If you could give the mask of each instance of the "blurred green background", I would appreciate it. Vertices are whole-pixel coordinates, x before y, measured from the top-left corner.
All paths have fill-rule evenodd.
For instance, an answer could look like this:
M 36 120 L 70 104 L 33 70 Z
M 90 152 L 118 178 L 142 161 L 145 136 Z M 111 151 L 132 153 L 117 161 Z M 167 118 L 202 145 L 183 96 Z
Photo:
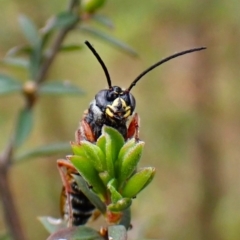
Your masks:
M 128 87 L 135 77 L 149 66 L 164 57 L 178 51 L 193 47 L 208 46 L 208 50 L 178 58 L 164 65 L 145 76 L 132 91 L 137 101 L 137 111 L 141 118 L 140 138 L 146 142 L 141 166 L 155 166 L 158 172 L 152 184 L 134 200 L 132 222 L 133 228 L 129 233 L 129 239 L 138 239 L 142 238 L 176 240 L 233 240 L 240 239 L 240 185 L 239 181 L 240 157 L 240 115 L 239 111 L 240 99 L 239 65 L 240 51 L 239 43 L 240 35 L 240 2 L 235 0 L 230 1 L 224 0 L 170 0 L 162 1 L 116 0 L 108 2 L 100 12 L 108 16 L 115 22 L 115 29 L 110 33 L 134 47 L 139 54 L 140 58 L 133 58 L 96 39 L 77 33 L 70 34 L 66 40 L 71 43 L 81 43 L 88 39 L 94 45 L 108 67 L 114 85 Z M 87 92 L 83 97 L 42 97 L 35 108 L 35 125 L 30 137 L 20 150 L 22 152 L 37 146 L 54 142 L 74 140 L 74 134 L 83 113 L 96 93 L 107 86 L 103 71 L 90 51 L 85 48 L 80 52 L 60 54 L 57 58 L 49 75 L 49 79 L 69 79 Z M 56 165 L 56 158 L 41 158 L 16 164 L 11 170 L 11 182 L 20 216 L 29 239 L 45 239 L 48 235 L 36 218 L 45 215 L 59 217 L 59 196 L 61 189 L 61 182 Z M 61 0 L 20 0 L 1 0 L 0 57 L 4 57 L 8 49 L 13 46 L 26 43 L 18 24 L 18 18 L 21 13 L 26 14 L 36 22 L 39 27 L 43 26 L 46 19 L 64 9 L 67 1 Z M 16 114 L 23 104 L 22 97 L 17 94 L 0 97 L 0 149 L 3 149 L 14 128 Z M 2 64 L 1 71 L 27 79 L 25 71 L 17 69 L 13 71 Z M 4 221 L 1 213 L 0 222 L 0 231 L 5 230 Z

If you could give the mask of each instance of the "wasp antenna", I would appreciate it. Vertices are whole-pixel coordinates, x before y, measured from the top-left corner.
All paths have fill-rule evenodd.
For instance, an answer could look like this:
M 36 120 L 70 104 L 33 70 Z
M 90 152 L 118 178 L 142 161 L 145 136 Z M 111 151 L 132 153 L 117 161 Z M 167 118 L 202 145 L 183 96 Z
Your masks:
M 103 61 L 99 55 L 93 47 L 88 41 L 85 41 L 85 43 L 92 52 L 97 59 L 98 61 L 101 65 L 104 71 L 105 75 L 106 76 L 109 88 L 109 89 L 112 88 L 111 81 L 111 79 L 108 71 L 106 66 Z
M 155 68 L 164 63 L 174 58 L 190 53 L 203 50 L 207 48 L 205 47 L 198 47 L 200 48 L 195 48 L 191 49 L 176 53 L 170 56 L 165 58 L 158 62 L 148 68 L 137 77 L 131 84 L 127 90 L 128 91 L 130 91 L 143 76 Z

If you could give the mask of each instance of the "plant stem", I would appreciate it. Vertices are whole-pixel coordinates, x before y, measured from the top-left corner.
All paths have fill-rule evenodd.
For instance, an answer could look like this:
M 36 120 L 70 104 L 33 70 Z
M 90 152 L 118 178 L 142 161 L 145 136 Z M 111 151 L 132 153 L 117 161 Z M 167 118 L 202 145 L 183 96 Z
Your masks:
M 62 29 L 58 34 L 53 44 L 49 54 L 45 61 L 42 65 L 36 78 L 37 79 L 35 79 L 38 84 L 44 81 L 50 67 L 56 56 L 62 43 L 69 31 L 73 29 L 75 25 L 79 22 L 79 17 L 72 25 Z M 69 12 L 73 12 L 75 6 L 78 5 L 79 1 L 75 0 L 71 0 L 69 4 L 68 9 Z
M 9 181 L 9 167 L 11 163 L 13 150 L 13 141 L 11 140 L 3 153 L 1 154 L 0 159 L 0 190 L 3 206 L 4 215 L 6 223 L 9 229 L 9 233 L 12 239 L 17 240 L 21 240 L 25 239 L 25 238 L 20 222 L 19 216 L 15 205 L 14 198 L 12 194 L 11 187 Z

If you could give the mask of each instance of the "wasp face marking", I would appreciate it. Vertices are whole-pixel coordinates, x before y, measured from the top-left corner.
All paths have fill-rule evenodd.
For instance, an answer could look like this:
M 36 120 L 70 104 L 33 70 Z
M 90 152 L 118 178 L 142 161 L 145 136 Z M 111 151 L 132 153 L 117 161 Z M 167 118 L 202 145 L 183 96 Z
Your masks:
M 96 96 L 97 105 L 100 106 L 101 109 L 105 114 L 108 119 L 113 122 L 118 122 L 125 121 L 127 120 L 129 116 L 131 116 L 135 108 L 135 100 L 132 94 L 127 91 L 122 90 L 119 86 L 115 86 L 110 89 L 106 90 L 105 101 L 101 103 L 104 105 L 97 104 L 101 102 L 99 101 L 98 100 L 98 93 Z
M 135 99 L 131 93 L 125 90 L 122 90 L 119 86 L 114 86 L 109 89 L 105 89 L 98 92 L 95 97 L 94 101 L 90 105 L 87 116 L 86 115 L 86 120 L 90 125 L 96 138 L 98 138 L 101 134 L 101 130 L 103 125 L 107 125 L 116 128 L 125 138 L 126 134 L 126 123 L 128 119 L 133 113 L 136 106 Z
M 113 101 L 111 105 L 107 105 L 105 112 L 106 116 L 109 117 L 110 120 L 115 121 L 122 121 L 126 119 L 131 115 L 132 115 L 131 107 L 126 104 L 125 100 L 123 100 L 120 96 Z

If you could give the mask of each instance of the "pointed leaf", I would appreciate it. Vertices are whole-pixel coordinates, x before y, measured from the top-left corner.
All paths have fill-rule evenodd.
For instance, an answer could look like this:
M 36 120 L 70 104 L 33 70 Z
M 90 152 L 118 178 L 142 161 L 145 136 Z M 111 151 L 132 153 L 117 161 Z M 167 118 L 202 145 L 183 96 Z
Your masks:
M 17 67 L 25 69 L 29 68 L 29 61 L 26 59 L 19 57 L 7 57 L 3 59 L 2 62 L 7 65 L 15 67 Z
M 106 153 L 105 151 L 106 157 L 105 156 L 106 160 L 106 168 L 108 173 L 111 178 L 114 178 L 115 177 L 115 173 L 114 162 L 112 151 L 112 140 L 110 136 L 106 136 Z
M 118 172 L 119 179 L 118 177 L 119 182 L 119 186 L 122 186 L 125 182 L 132 174 L 136 169 L 138 163 L 141 157 L 142 152 L 144 144 L 144 142 L 138 142 L 134 147 L 130 149 L 130 150 L 124 157 L 120 168 L 120 172 Z
M 81 50 L 83 49 L 83 45 L 77 44 L 67 44 L 69 45 L 65 45 L 61 46 L 59 50 L 62 52 L 69 52 L 74 51 Z
M 126 228 L 122 225 L 117 225 L 113 226 L 110 226 L 108 229 L 108 233 L 109 239 L 120 240 L 127 240 L 127 233 Z
M 71 26 L 79 20 L 77 19 L 79 19 L 77 15 L 71 12 L 61 12 L 63 13 L 59 13 L 49 24 L 48 27 L 48 31 L 53 29 L 56 28 L 65 28 Z
M 116 161 L 120 150 L 123 146 L 125 141 L 124 140 L 123 136 L 115 129 L 111 127 L 105 126 L 103 128 L 103 134 L 106 138 L 106 141 L 109 141 L 109 145 L 111 145 L 111 150 L 112 158 L 114 162 Z
M 39 40 L 34 46 L 30 55 L 30 62 L 29 66 L 30 78 L 35 80 L 38 74 L 42 59 L 42 41 Z
M 1 87 L 6 84 L 20 84 L 18 80 L 12 77 L 2 73 L 0 73 L 0 87 Z
M 55 82 L 50 82 L 42 84 L 39 89 L 39 93 L 41 94 L 50 95 L 81 95 L 85 93 L 77 86 L 73 85 L 68 81 L 61 81 L 63 82 L 57 81 L 53 81 Z
M 85 151 L 85 153 L 89 160 L 97 171 L 100 172 L 101 172 L 105 171 L 107 167 L 106 166 L 106 162 L 104 154 L 98 146 L 87 141 L 83 141 L 81 142 L 81 146 Z
M 50 156 L 55 155 L 61 153 L 66 153 L 71 151 L 71 148 L 69 143 L 64 143 L 58 142 L 60 143 L 54 143 L 46 145 L 40 146 L 31 150 L 25 152 L 16 156 L 14 160 L 16 161 L 20 161 L 37 158 L 37 157 Z
M 24 109 L 20 111 L 17 122 L 15 134 L 15 144 L 18 148 L 21 144 L 23 144 L 25 140 L 26 140 L 30 133 L 33 125 L 33 114 L 31 110 L 32 109 Z
M 105 240 L 97 231 L 89 227 L 83 226 L 80 226 L 76 227 L 70 227 L 63 229 L 60 230 L 54 233 L 47 238 L 47 240 L 81 240 Z
M 16 46 L 12 48 L 9 50 L 8 51 L 6 55 L 6 57 L 16 57 L 14 56 L 22 54 L 29 55 L 30 52 L 31 54 L 32 48 L 28 45 L 19 45 L 21 46 Z
M 110 20 L 107 16 L 96 14 L 95 13 L 92 17 L 92 19 L 99 23 L 100 24 L 106 27 L 111 29 L 114 28 L 114 25 L 111 19 Z
M 131 138 L 133 139 L 128 140 L 123 146 L 120 150 L 117 161 L 115 163 L 116 175 L 118 178 L 121 171 L 122 163 L 125 158 L 131 150 L 131 148 L 132 150 L 134 146 L 135 148 L 138 142 L 135 138 Z
M 102 172 L 101 173 L 100 171 L 99 176 L 104 184 L 106 187 L 108 183 L 111 179 L 112 179 L 108 172 L 106 171 Z
M 122 192 L 122 196 L 129 198 L 133 198 L 134 197 L 150 183 L 154 176 L 155 172 L 155 168 L 150 167 L 146 167 L 141 169 L 130 178 L 124 187 Z
M 101 135 L 97 140 L 96 145 L 101 149 L 104 154 L 105 157 L 106 155 L 106 137 L 103 135 Z
M 19 81 L 9 76 L 4 74 L 0 74 L 0 95 L 2 95 L 14 92 L 20 92 L 22 89 L 22 87 Z
M 103 134 L 105 137 L 106 141 L 106 145 L 105 149 L 106 159 L 107 171 L 112 178 L 114 178 L 115 174 L 115 169 L 114 165 L 117 159 L 119 152 L 122 147 L 124 143 L 124 140 L 121 134 L 115 129 L 110 127 L 104 126 L 102 132 L 103 130 Z
M 115 187 L 112 183 L 112 182 L 111 180 L 107 186 L 111 194 L 111 200 L 114 205 L 116 203 L 123 198 L 121 194 L 117 191 Z
M 71 147 L 74 154 L 75 155 L 81 156 L 82 157 L 86 157 L 87 159 L 87 156 L 86 156 L 84 148 L 83 149 L 81 145 L 74 142 L 71 142 Z
M 38 217 L 38 219 L 42 224 L 46 230 L 50 233 L 56 232 L 57 231 L 61 229 L 63 229 L 67 227 L 67 223 L 62 219 L 58 219 L 47 216 L 41 216 L 43 217 Z
M 101 195 L 103 199 L 105 197 L 106 191 L 105 187 L 100 178 L 98 175 L 98 173 L 89 160 L 89 159 L 74 155 L 72 156 L 68 156 L 68 158 L 73 164 L 79 172 L 83 178 L 87 181 L 89 185 L 93 187 L 93 189 L 96 193 Z
M 28 41 L 32 46 L 36 45 L 39 41 L 40 39 L 36 25 L 35 25 L 31 19 L 24 15 L 21 15 L 19 18 L 19 22 L 23 32 L 25 36 Z
M 98 38 L 108 43 L 122 51 L 123 51 L 130 55 L 135 57 L 138 56 L 137 52 L 132 48 L 126 44 L 119 40 L 103 32 L 91 27 L 87 26 L 83 26 L 79 27 L 79 30 L 85 33 Z
M 73 176 L 75 180 L 76 181 L 79 188 L 83 193 L 97 209 L 103 214 L 105 214 L 106 210 L 106 206 L 96 194 L 92 191 L 91 190 L 84 179 L 80 176 L 76 175 Z

